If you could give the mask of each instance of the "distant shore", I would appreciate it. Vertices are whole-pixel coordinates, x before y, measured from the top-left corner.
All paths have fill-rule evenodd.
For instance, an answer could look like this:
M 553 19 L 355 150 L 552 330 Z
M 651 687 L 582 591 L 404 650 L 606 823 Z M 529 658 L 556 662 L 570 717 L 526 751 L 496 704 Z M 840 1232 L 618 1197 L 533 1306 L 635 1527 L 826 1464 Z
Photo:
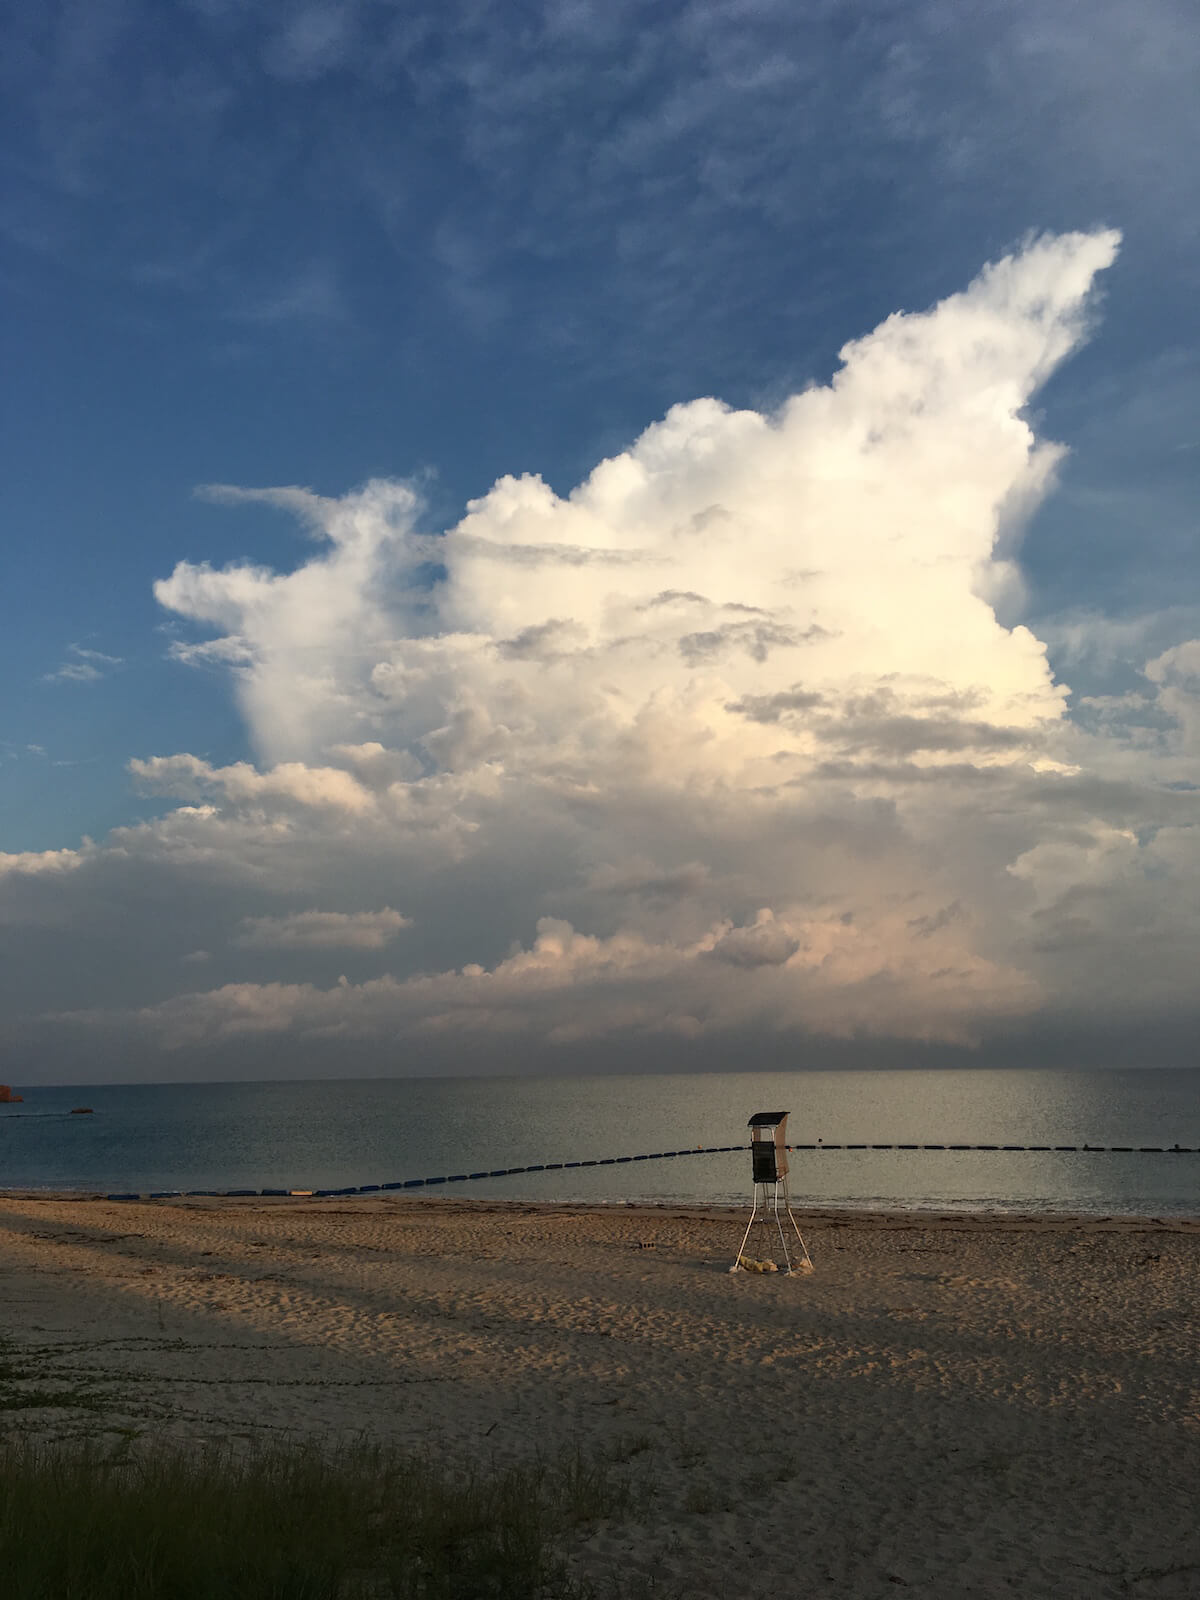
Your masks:
M 655 1489 L 628 1520 L 582 1528 L 574 1558 L 581 1574 L 620 1593 L 735 1598 L 755 1592 L 875 1597 L 907 1586 L 923 1596 L 1117 1596 L 1151 1570 L 1155 1597 L 1194 1595 L 1200 1560 L 1192 1506 L 1200 1408 L 1194 1356 L 1200 1329 L 1200 1219 L 798 1210 L 816 1269 L 810 1277 L 729 1274 L 747 1212 L 708 1206 L 547 1204 L 456 1198 L 192 1199 L 144 1203 L 24 1192 L 0 1194 L 0 1329 L 12 1403 L 0 1408 L 5 1433 L 175 1440 L 346 1439 L 365 1433 L 478 1464 L 580 1451 Z

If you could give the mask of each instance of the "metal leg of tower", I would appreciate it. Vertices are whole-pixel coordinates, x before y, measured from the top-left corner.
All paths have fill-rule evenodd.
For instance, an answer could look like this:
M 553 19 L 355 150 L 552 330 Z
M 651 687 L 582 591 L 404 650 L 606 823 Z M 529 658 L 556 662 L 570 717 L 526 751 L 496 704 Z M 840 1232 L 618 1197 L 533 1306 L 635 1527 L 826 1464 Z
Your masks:
M 803 1253 L 803 1258 L 809 1268 L 813 1269 L 812 1261 L 790 1205 L 790 1193 L 785 1180 L 784 1189 L 784 1196 L 787 1213 Z
M 736 1256 L 734 1264 L 729 1270 L 733 1273 L 739 1270 L 743 1252 L 758 1213 L 759 1203 L 759 1186 L 755 1183 L 752 1212 Z
M 774 1216 L 784 1260 L 784 1271 L 790 1275 L 792 1271 L 792 1266 L 786 1239 L 782 1225 L 779 1206 L 781 1185 L 778 1181 L 775 1185 L 774 1200 Z

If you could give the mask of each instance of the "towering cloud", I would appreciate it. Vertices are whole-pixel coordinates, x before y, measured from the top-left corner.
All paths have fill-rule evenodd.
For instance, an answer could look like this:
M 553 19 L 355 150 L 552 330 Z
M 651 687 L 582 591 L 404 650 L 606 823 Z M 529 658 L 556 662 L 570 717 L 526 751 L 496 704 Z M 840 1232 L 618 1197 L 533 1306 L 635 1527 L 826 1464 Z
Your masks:
M 503 478 L 444 534 L 423 527 L 421 497 L 410 484 L 378 481 L 337 500 L 299 489 L 207 491 L 224 501 L 265 500 L 301 518 L 317 547 L 295 571 L 182 564 L 154 589 L 161 604 L 208 633 L 176 654 L 228 667 L 261 764 L 220 768 L 180 755 L 133 763 L 140 783 L 188 804 L 81 857 L 77 871 L 40 874 L 60 898 L 139 874 L 166 875 L 188 895 L 217 868 L 233 881 L 224 933 L 209 891 L 179 950 L 224 950 L 223 981 L 199 993 L 177 976 L 122 1008 L 77 1007 L 77 1014 L 182 1043 L 284 1032 L 417 1041 L 452 1032 L 483 1066 L 489 1039 L 514 1033 L 560 1044 L 635 1032 L 685 1040 L 728 1028 L 971 1042 L 1019 1017 L 1068 1018 L 1128 984 L 1140 958 L 1119 953 L 1122 896 L 1146 907 L 1148 950 L 1161 933 L 1137 883 L 1155 851 L 1170 853 L 1177 882 L 1191 820 L 1181 793 L 1130 772 L 1127 736 L 1079 729 L 1038 639 L 1021 624 L 1017 550 L 1023 521 L 1050 485 L 1060 449 L 1035 437 L 1026 405 L 1085 332 L 1092 280 L 1115 259 L 1117 235 L 1102 232 L 1037 239 L 928 312 L 896 315 L 846 349 L 831 384 L 801 392 L 768 417 L 705 399 L 678 406 L 563 499 L 537 477 Z M 1194 643 L 1162 654 L 1142 681 L 1172 727 L 1195 728 Z M 329 947 L 376 952 L 385 969 L 340 981 L 305 963 Z M 1169 1005 L 1189 1004 L 1167 959 L 1158 968 Z M 1181 749 L 1161 752 L 1178 784 Z
M 1045 239 L 988 269 L 969 289 L 922 315 L 898 315 L 846 349 L 833 384 L 795 396 L 774 416 L 732 411 L 710 399 L 679 406 L 562 500 L 539 477 L 504 478 L 444 536 L 418 533 L 421 501 L 409 485 L 378 481 L 339 501 L 298 490 L 208 490 L 226 500 L 261 499 L 297 513 L 325 548 L 289 575 L 241 565 L 219 572 L 185 563 L 155 588 L 161 604 L 222 634 L 186 651 L 231 663 L 256 745 L 268 762 L 326 760 L 332 745 L 371 738 L 412 753 L 422 773 L 577 765 L 588 782 L 625 776 L 639 758 L 672 785 L 702 770 L 725 782 L 784 749 L 800 761 L 829 746 L 930 752 L 1014 748 L 1014 730 L 1033 732 L 1062 714 L 1062 693 L 1050 683 L 1041 646 L 1025 629 L 1002 627 L 992 609 L 1017 583 L 1011 557 L 1016 525 L 1044 490 L 1059 451 L 1036 440 L 1022 408 L 1080 337 L 1089 283 L 1115 256 L 1114 233 Z M 645 723 L 667 717 L 685 747 L 660 762 Z

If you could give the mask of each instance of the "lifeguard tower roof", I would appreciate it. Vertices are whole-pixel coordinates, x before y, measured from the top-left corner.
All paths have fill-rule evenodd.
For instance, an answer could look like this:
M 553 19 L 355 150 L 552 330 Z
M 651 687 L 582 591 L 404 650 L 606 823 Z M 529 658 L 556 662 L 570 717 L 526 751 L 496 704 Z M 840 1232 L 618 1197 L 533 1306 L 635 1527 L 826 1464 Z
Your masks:
M 762 1127 L 774 1127 L 782 1123 L 789 1113 L 785 1112 L 760 1112 L 753 1115 L 749 1120 L 747 1126 L 751 1128 Z

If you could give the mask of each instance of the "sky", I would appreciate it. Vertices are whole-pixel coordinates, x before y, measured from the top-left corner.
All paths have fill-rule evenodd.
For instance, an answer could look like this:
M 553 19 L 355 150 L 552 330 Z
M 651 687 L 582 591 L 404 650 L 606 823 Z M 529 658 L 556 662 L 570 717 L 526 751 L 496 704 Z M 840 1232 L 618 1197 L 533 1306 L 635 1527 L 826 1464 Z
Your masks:
M 1200 1005 L 1200 318 L 1200 34 L 1191 0 L 770 0 L 440 1 L 0 0 L 3 600 L 0 655 L 0 1077 L 14 1083 L 809 1066 L 1194 1064 Z

